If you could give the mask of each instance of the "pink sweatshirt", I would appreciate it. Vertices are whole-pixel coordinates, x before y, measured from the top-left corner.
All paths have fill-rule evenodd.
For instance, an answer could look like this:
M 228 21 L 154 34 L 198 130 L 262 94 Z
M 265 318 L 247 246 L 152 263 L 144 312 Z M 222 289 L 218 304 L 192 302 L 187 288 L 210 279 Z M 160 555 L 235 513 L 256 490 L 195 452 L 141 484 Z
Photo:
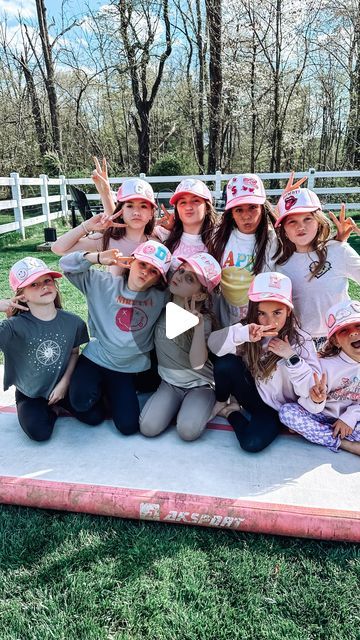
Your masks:
M 266 380 L 254 380 L 260 395 L 264 402 L 278 411 L 283 404 L 290 402 L 297 402 L 300 396 L 304 402 L 303 406 L 309 410 L 307 400 L 313 405 L 309 397 L 309 390 L 314 384 L 313 372 L 320 373 L 320 362 L 315 349 L 314 344 L 309 334 L 299 331 L 303 341 L 302 346 L 292 345 L 293 349 L 301 359 L 299 363 L 290 366 L 285 359 L 279 360 L 271 377 Z M 211 333 L 208 342 L 209 349 L 219 357 L 229 353 L 236 354 L 237 346 L 249 341 L 249 327 L 239 323 Z M 264 351 L 270 339 L 266 338 L 261 341 Z
M 320 359 L 321 370 L 326 373 L 328 394 L 326 401 L 320 404 L 312 403 L 310 408 L 302 402 L 303 398 L 299 399 L 299 403 L 310 411 L 315 414 L 320 412 L 327 416 L 337 419 L 339 418 L 353 429 L 360 420 L 360 364 L 341 351 L 339 355 Z

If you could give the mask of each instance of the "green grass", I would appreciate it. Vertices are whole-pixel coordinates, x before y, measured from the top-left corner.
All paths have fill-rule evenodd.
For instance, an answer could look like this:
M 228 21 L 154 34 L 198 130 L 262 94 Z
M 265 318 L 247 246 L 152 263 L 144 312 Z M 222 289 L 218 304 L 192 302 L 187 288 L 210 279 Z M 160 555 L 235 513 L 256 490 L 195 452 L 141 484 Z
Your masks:
M 146 523 L 9 506 L 0 506 L 0 640 L 228 640 L 360 640 L 360 548 L 352 544 L 330 543 L 154 523 Z M 7 273 L 12 264 L 22 256 L 34 254 L 36 245 L 43 240 L 40 232 L 21 242 L 14 235 L 12 242 L 0 251 L 0 297 L 9 295 Z M 61 285 L 66 308 L 86 317 L 86 307 L 83 297 L 64 280 Z M 47 253 L 36 253 L 55 269 L 59 261 L 55 255 Z M 352 296 L 360 296 L 360 288 L 352 284 Z

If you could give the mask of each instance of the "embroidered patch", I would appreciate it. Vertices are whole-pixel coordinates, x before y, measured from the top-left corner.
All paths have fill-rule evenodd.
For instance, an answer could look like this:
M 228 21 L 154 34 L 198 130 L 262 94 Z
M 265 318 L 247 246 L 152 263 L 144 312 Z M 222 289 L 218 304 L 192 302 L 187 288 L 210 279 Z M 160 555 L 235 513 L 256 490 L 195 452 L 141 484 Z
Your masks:
M 328 261 L 326 261 L 323 266 L 319 273 L 315 274 L 315 277 L 318 279 L 327 273 L 332 267 L 331 263 Z M 319 265 L 319 261 L 313 261 L 309 266 L 309 270 L 311 273 L 315 273 L 314 272 Z

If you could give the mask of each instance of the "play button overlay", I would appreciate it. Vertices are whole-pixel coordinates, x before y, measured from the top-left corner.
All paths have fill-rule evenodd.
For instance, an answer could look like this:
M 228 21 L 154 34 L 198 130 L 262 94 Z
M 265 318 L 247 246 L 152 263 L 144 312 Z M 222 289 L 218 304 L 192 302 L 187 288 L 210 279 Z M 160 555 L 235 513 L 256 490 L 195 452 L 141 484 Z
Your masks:
M 166 336 L 169 339 L 173 339 L 197 325 L 199 322 L 199 318 L 193 314 L 185 310 L 181 307 L 169 301 L 166 305 L 166 316 L 165 320 Z

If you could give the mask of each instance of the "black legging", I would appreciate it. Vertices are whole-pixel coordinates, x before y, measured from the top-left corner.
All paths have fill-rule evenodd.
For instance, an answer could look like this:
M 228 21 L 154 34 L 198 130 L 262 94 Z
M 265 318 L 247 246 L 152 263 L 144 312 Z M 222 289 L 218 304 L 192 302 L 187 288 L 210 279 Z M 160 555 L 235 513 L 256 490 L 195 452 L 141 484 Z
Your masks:
M 135 375 L 131 373 L 125 373 L 111 370 L 94 363 L 83 355 L 80 355 L 70 382 L 69 394 L 71 405 L 78 411 L 83 412 L 88 411 L 98 403 L 104 395 L 109 407 L 111 416 L 117 429 L 124 435 L 130 435 L 136 433 L 139 429 L 139 417 L 140 411 L 135 382 Z
M 52 405 L 49 405 L 47 398 L 39 397 L 32 398 L 25 395 L 16 388 L 15 397 L 19 422 L 22 429 L 30 438 L 36 441 L 46 441 L 51 437 L 56 419 L 57 419 L 57 414 Z M 70 404 L 68 397 L 67 396 L 56 405 L 70 411 L 74 417 L 87 424 L 95 426 L 101 423 L 104 419 L 104 411 L 100 405 L 94 406 L 90 410 L 83 412 L 77 412 Z
M 281 425 L 277 411 L 265 404 L 259 394 L 253 378 L 248 370 L 241 357 L 231 354 L 214 359 L 214 372 L 216 399 L 221 402 L 225 402 L 230 395 L 234 395 L 238 402 L 250 415 L 249 421 L 240 411 L 235 411 L 228 415 L 228 420 L 234 430 L 241 447 L 248 452 L 259 452 L 269 445 L 279 433 Z

